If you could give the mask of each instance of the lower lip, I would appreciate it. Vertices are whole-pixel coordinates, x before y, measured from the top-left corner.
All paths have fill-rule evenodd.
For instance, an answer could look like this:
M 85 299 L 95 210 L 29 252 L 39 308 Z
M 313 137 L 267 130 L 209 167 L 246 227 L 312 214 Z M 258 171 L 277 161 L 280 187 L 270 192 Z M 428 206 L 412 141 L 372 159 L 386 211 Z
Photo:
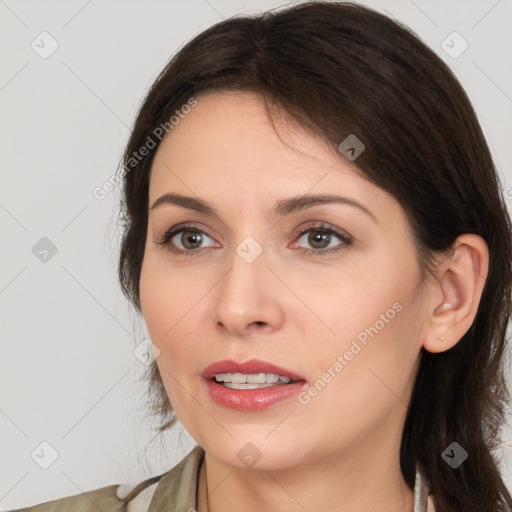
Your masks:
M 227 388 L 213 380 L 205 380 L 206 386 L 210 395 L 215 402 L 225 407 L 242 411 L 256 411 L 268 408 L 273 405 L 298 394 L 306 385 L 306 381 L 298 381 L 293 383 L 256 389 L 243 389 L 239 390 L 235 389 Z

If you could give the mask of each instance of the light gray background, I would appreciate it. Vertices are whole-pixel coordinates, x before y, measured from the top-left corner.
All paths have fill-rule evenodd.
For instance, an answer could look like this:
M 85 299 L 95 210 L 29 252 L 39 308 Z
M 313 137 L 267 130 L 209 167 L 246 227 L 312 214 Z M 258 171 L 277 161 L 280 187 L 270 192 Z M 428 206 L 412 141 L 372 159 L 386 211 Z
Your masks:
M 118 234 L 116 228 L 117 188 L 99 201 L 91 193 L 115 172 L 135 114 L 145 92 L 170 57 L 185 42 L 210 25 L 235 13 L 256 12 L 284 4 L 276 1 L 195 0 L 167 1 L 44 1 L 0 0 L 0 38 L 1 172 L 0 217 L 2 229 L 0 277 L 1 324 L 0 495 L 1 510 L 21 507 L 112 484 L 135 482 L 166 471 L 182 458 L 195 443 L 179 428 L 165 438 L 165 443 L 154 442 L 145 459 L 143 450 L 152 437 L 151 426 L 144 418 L 144 387 L 140 381 L 145 366 L 132 352 L 148 334 L 132 315 L 118 287 L 116 277 Z M 512 2 L 508 0 L 441 1 L 373 0 L 364 3 L 395 16 L 416 31 L 451 67 L 464 85 L 476 109 L 512 202 L 511 144 L 512 106 L 511 40 Z M 469 43 L 469 48 L 454 60 L 439 45 L 455 30 Z M 31 250 L 42 237 L 50 238 L 58 252 L 44 264 Z M 31 48 L 32 41 L 48 50 L 50 41 L 41 42 L 39 34 L 45 30 L 58 42 L 58 49 L 45 60 Z M 40 442 L 47 441 L 59 454 L 49 469 L 42 469 L 30 456 L 35 449 L 43 463 L 52 453 Z M 507 464 L 512 463 L 512 434 L 507 429 Z M 512 489 L 512 472 L 505 466 L 503 473 Z

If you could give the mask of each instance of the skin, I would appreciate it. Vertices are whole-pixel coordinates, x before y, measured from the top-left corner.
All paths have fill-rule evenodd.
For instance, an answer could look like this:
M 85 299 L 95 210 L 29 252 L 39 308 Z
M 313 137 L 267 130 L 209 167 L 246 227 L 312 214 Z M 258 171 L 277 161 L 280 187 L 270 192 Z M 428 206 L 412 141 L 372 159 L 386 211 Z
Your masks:
M 488 258 L 486 243 L 476 235 L 463 235 L 455 242 L 453 254 L 441 255 L 434 274 L 422 281 L 409 222 L 397 200 L 354 171 L 354 164 L 281 114 L 275 122 L 279 137 L 267 117 L 262 99 L 254 94 L 223 91 L 198 96 L 198 105 L 164 138 L 156 154 L 151 171 L 149 205 L 168 191 L 200 198 L 213 204 L 219 214 L 211 217 L 169 203 L 150 211 L 140 286 L 143 315 L 152 341 L 161 350 L 157 362 L 167 392 L 181 423 L 207 454 L 199 475 L 198 512 L 227 510 L 334 511 L 354 512 L 373 510 L 394 512 L 413 510 L 413 491 L 406 486 L 399 467 L 399 451 L 404 419 L 418 367 L 421 347 L 434 352 L 446 351 L 459 341 L 474 319 L 487 272 Z M 263 359 L 303 375 L 312 386 L 366 327 L 373 325 L 397 302 L 402 308 L 307 405 L 293 397 L 260 412 L 230 410 L 211 400 L 200 374 L 206 366 L 221 359 Z M 309 193 L 337 194 L 355 200 L 373 213 L 374 217 L 349 204 L 328 204 L 274 218 L 267 212 L 279 198 Z M 204 233 L 195 255 L 176 255 L 157 241 L 169 228 L 188 221 Z M 327 223 L 353 237 L 350 246 L 334 235 L 323 245 L 315 244 L 314 233 L 296 236 L 309 223 Z M 237 254 L 236 247 L 250 235 L 264 251 L 250 264 Z M 236 455 L 247 442 L 255 444 L 262 456 L 250 469 Z M 185 233 L 172 238 L 180 249 L 186 245 Z M 341 251 L 320 255 L 320 250 L 340 246 Z

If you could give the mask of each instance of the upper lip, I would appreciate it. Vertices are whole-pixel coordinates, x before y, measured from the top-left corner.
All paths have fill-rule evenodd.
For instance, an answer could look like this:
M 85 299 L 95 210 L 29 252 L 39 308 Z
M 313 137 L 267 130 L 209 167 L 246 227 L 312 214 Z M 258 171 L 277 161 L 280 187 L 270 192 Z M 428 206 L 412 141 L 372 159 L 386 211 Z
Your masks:
M 226 373 L 242 373 L 246 374 L 269 373 L 285 376 L 293 380 L 305 380 L 305 378 L 289 370 L 263 360 L 251 359 L 251 360 L 239 362 L 232 360 L 224 360 L 213 363 L 206 367 L 201 374 L 204 379 L 213 379 L 217 374 Z

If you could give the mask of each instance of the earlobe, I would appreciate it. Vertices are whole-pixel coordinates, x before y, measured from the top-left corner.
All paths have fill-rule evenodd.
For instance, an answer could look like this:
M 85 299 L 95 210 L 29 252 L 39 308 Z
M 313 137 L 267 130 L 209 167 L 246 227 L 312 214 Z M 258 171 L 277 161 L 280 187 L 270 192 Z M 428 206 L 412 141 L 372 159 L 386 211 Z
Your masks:
M 428 352 L 436 353 L 448 350 L 458 343 L 471 326 L 476 315 L 487 276 L 489 261 L 489 257 L 487 245 L 483 238 L 474 234 L 463 234 L 456 239 L 448 256 L 446 256 L 436 268 L 431 290 L 432 300 L 428 301 L 431 311 L 424 334 L 423 346 Z M 443 299 L 439 300 L 440 291 Z

